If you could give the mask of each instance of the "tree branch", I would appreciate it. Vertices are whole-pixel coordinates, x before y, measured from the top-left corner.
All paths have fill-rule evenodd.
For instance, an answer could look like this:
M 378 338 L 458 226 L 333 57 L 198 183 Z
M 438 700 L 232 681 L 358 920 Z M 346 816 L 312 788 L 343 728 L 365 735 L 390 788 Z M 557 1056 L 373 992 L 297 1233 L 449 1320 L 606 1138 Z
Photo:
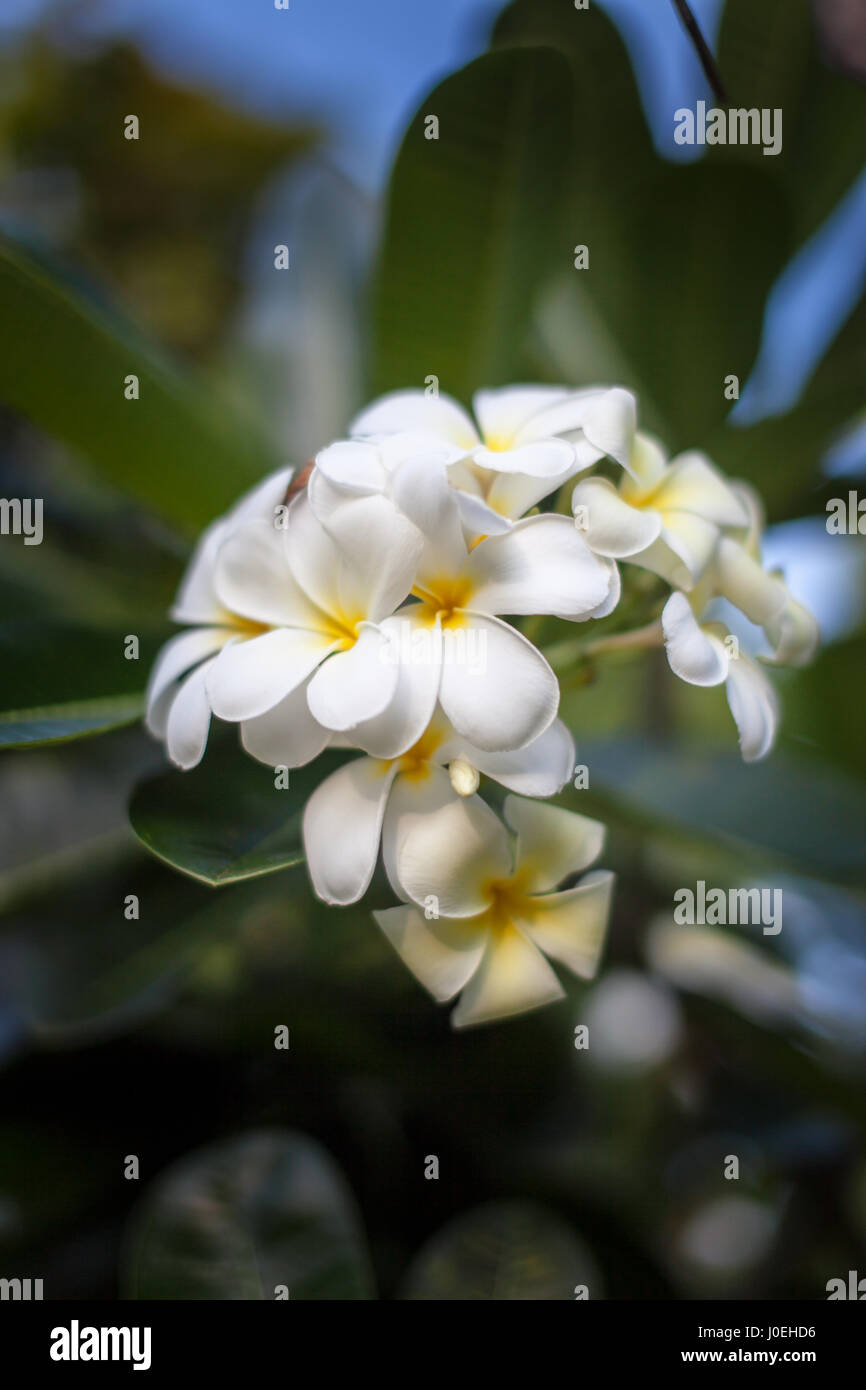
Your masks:
M 726 89 L 717 65 L 708 45 L 686 0 L 671 0 L 695 48 L 705 75 L 716 97 L 721 103 L 726 105 L 728 101 Z

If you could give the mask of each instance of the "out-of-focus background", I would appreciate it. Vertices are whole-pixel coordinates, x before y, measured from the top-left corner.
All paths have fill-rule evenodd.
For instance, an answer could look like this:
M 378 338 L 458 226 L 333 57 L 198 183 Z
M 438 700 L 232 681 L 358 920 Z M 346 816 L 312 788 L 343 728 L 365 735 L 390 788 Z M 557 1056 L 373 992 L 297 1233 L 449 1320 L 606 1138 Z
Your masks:
M 0 32 L 0 496 L 44 498 L 43 544 L 0 535 L 0 900 L 0 1277 L 42 1277 L 46 1297 L 268 1297 L 283 1283 L 294 1297 L 569 1298 L 579 1283 L 606 1298 L 824 1298 L 827 1280 L 866 1267 L 866 943 L 863 536 L 827 532 L 827 502 L 866 489 L 866 14 L 847 0 L 718 0 L 693 6 L 714 45 L 733 105 L 784 110 L 783 154 L 676 147 L 673 111 L 713 97 L 669 0 L 609 0 L 579 12 L 569 0 L 440 0 L 435 6 L 294 0 L 286 10 L 232 0 L 5 0 Z M 562 698 L 591 786 L 561 799 L 610 825 L 604 861 L 619 874 L 611 934 L 599 979 L 543 1013 L 459 1036 L 406 973 L 368 916 L 382 885 L 357 910 L 325 910 L 312 900 L 302 866 L 209 888 L 149 856 L 127 826 L 133 787 L 164 770 L 162 754 L 136 723 L 146 674 L 195 531 L 268 468 L 307 461 L 375 391 L 423 382 L 429 372 L 458 397 L 506 380 L 621 381 L 638 391 L 644 420 L 675 449 L 697 445 L 764 493 L 767 558 L 820 619 L 824 647 L 812 668 L 779 674 L 785 728 L 770 762 L 743 768 L 723 693 L 683 687 L 653 655 L 584 668 Z M 697 882 L 783 889 L 784 930 L 676 926 L 672 893 Z M 261 793 L 229 736 L 215 740 L 189 801 L 213 808 Z M 552 84 L 520 87 L 507 55 L 528 45 L 560 50 Z M 125 373 L 141 376 L 141 402 L 122 403 Z M 427 113 L 440 117 L 439 145 L 422 138 Z M 119 659 L 130 633 L 142 644 L 138 663 Z M 446 80 L 493 47 L 500 59 Z M 573 268 L 575 245 L 589 246 L 590 270 Z M 735 406 L 723 390 L 730 373 L 742 383 Z M 590 1049 L 574 1047 L 577 1025 L 589 1024 Z

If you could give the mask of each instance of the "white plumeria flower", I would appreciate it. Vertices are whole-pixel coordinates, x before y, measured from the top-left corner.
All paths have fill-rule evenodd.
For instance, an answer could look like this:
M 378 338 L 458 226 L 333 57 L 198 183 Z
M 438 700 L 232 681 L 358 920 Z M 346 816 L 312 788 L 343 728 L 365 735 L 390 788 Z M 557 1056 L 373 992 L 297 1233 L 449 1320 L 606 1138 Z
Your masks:
M 206 691 L 206 683 L 214 658 L 228 642 L 242 642 L 261 634 L 265 627 L 225 605 L 215 587 L 216 560 L 224 542 L 233 531 L 252 520 L 270 524 L 286 495 L 293 470 L 287 468 L 271 475 L 238 502 L 226 516 L 211 524 L 201 537 L 189 565 L 170 615 L 175 622 L 195 625 L 191 630 L 178 634 L 167 643 L 158 657 L 148 682 L 146 723 L 149 731 L 165 742 L 170 759 L 178 766 L 188 770 L 201 760 L 207 741 L 212 713 Z
M 554 673 L 540 651 L 498 615 L 548 614 L 578 620 L 609 612 L 619 596 L 617 567 L 592 555 L 568 518 L 544 514 L 523 520 L 506 534 L 489 537 L 473 547 L 466 540 L 456 497 L 448 482 L 441 458 L 417 457 L 398 467 L 392 482 L 392 498 L 425 537 L 411 590 L 416 600 L 399 610 L 390 629 L 403 625 L 394 641 L 395 659 L 415 691 L 409 703 L 427 701 L 421 730 L 427 726 L 437 699 L 457 732 L 481 750 L 502 751 L 520 748 L 546 731 L 557 713 L 560 692 Z M 355 531 L 354 509 L 369 504 L 370 497 L 346 501 L 343 493 L 326 524 L 337 518 L 346 531 Z
M 418 815 L 424 815 L 459 796 L 473 796 L 482 773 L 513 791 L 542 798 L 558 793 L 573 772 L 575 753 L 572 737 L 559 719 L 541 736 L 523 749 L 507 753 L 492 753 L 476 748 L 459 736 L 439 710 L 414 746 L 397 758 L 383 756 L 370 725 L 366 729 L 365 746 L 379 755 L 351 760 L 328 777 L 308 799 L 303 818 L 303 838 L 308 869 L 316 894 L 327 903 L 343 905 L 359 900 L 370 884 L 382 841 L 384 865 L 395 891 L 400 892 L 400 846 L 403 835 Z
M 619 487 L 599 476 L 578 481 L 572 496 L 572 509 L 590 547 L 597 553 L 614 559 L 626 559 L 656 573 L 678 588 L 690 589 L 707 568 L 723 527 L 744 527 L 749 520 L 741 499 L 708 459 L 698 451 L 685 452 L 669 463 L 660 445 L 651 436 L 636 433 Z
M 699 623 L 687 596 L 679 591 L 671 595 L 661 615 L 668 660 L 672 670 L 682 679 L 698 687 L 725 684 L 728 703 L 737 726 L 743 759 L 748 762 L 760 760 L 768 754 L 774 744 L 779 718 L 778 698 L 774 687 L 758 663 L 737 649 L 723 625 L 716 623 Z
M 766 659 L 780 665 L 803 666 L 812 659 L 819 640 L 818 625 L 813 615 L 792 596 L 780 572 L 764 570 L 761 560 L 761 539 L 763 528 L 763 508 L 759 497 L 746 483 L 733 483 L 733 487 L 749 517 L 748 529 L 738 536 L 722 536 L 694 600 L 695 612 L 715 598 L 721 597 L 732 603 L 753 623 L 762 627 L 772 652 Z
M 633 395 L 621 388 L 589 388 L 578 392 L 563 387 L 519 386 L 477 392 L 472 400 L 476 421 L 449 395 L 430 396 L 419 390 L 402 390 L 384 396 L 362 411 L 349 428 L 354 437 L 374 437 L 379 443 L 391 436 L 436 441 L 446 452 L 452 485 L 457 489 L 464 519 L 474 535 L 489 535 L 508 530 L 511 524 L 572 476 L 607 455 L 625 463 L 635 425 L 636 407 Z
M 546 956 L 562 964 L 581 978 L 592 978 L 597 968 L 607 923 L 613 874 L 595 870 L 570 889 L 556 891 L 563 879 L 592 865 L 603 847 L 604 827 L 589 818 L 510 795 L 505 802 L 505 818 L 518 837 L 513 852 L 505 826 L 479 798 L 452 801 L 415 821 L 402 835 L 400 873 L 406 905 L 374 913 L 375 919 L 410 970 L 437 1001 L 447 1001 L 463 991 L 450 1020 L 456 1028 L 515 1015 L 564 997 L 563 989 Z
M 398 685 L 398 667 L 383 656 L 390 643 L 386 622 L 411 589 L 423 541 L 416 527 L 384 497 L 372 496 L 354 502 L 350 525 L 343 516 L 327 531 L 315 517 L 304 494 L 299 494 L 290 505 L 285 527 L 252 521 L 233 531 L 218 554 L 214 584 L 222 603 L 251 621 L 268 625 L 264 634 L 245 642 L 229 641 L 207 673 L 207 690 L 213 712 L 225 720 L 244 723 L 243 740 L 256 739 L 255 721 L 271 713 L 276 724 L 284 724 L 299 750 L 292 762 L 308 761 L 333 733 L 345 733 L 383 713 L 395 697 Z

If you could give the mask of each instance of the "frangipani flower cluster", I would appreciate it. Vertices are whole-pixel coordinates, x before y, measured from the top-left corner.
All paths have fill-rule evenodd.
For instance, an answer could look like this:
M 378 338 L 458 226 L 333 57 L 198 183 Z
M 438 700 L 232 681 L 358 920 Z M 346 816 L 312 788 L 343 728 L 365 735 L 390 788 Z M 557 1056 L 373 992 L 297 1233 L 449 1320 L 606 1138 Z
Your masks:
M 620 603 L 622 561 L 649 570 L 670 593 L 665 604 L 657 593 L 651 640 L 664 641 L 672 670 L 695 685 L 725 684 L 745 759 L 764 756 L 776 735 L 777 703 L 768 676 L 713 621 L 713 605 L 724 598 L 764 631 L 770 661 L 801 663 L 815 647 L 815 622 L 760 561 L 760 512 L 748 488 L 726 481 L 703 455 L 689 452 L 668 463 L 660 444 L 638 430 L 635 397 L 620 387 L 582 390 L 523 386 L 476 393 L 473 419 L 455 400 L 414 391 L 398 391 L 375 402 L 293 484 L 290 469 L 271 476 L 206 531 L 195 552 L 171 615 L 186 628 L 163 648 L 149 681 L 147 723 L 179 768 L 193 768 L 204 755 L 213 716 L 236 725 L 249 755 L 276 768 L 308 765 L 328 746 L 346 750 L 346 760 L 311 795 L 303 816 L 304 849 L 313 888 L 326 903 L 346 905 L 364 896 L 379 861 L 401 905 L 374 915 L 410 970 L 438 1001 L 463 993 L 451 1019 L 457 1027 L 523 1012 L 563 994 L 551 960 L 585 978 L 597 968 L 609 911 L 611 875 L 597 870 L 572 883 L 600 855 L 604 827 L 574 812 L 540 804 L 566 786 L 575 766 L 575 742 L 558 716 L 560 687 L 549 661 L 517 624 L 552 619 L 581 624 L 609 618 Z M 482 778 L 509 792 L 501 820 L 482 795 Z

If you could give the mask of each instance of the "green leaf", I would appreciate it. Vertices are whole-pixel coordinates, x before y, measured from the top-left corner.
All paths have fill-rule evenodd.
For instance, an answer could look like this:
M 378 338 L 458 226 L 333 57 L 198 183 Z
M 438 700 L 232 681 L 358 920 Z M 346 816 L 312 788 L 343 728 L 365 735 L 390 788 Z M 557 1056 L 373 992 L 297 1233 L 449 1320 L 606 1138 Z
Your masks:
M 717 55 L 733 107 L 782 110 L 783 138 L 781 154 L 766 157 L 760 145 L 738 146 L 739 158 L 757 164 L 772 165 L 777 176 L 784 181 L 791 198 L 798 245 L 814 232 L 859 177 L 863 164 L 863 142 L 858 136 L 866 121 L 866 90 L 862 83 L 829 67 L 815 23 L 813 0 L 725 0 Z
M 142 713 L 144 686 L 152 658 L 164 633 L 139 634 L 140 650 L 139 660 L 124 659 L 124 633 L 39 621 L 12 620 L 0 623 L 0 747 L 23 747 L 62 742 L 133 723 Z
M 827 499 L 846 494 L 841 479 L 823 479 L 819 471 L 822 458 L 866 400 L 866 294 L 854 307 L 793 408 L 747 427 L 726 427 L 709 442 L 709 451 L 722 467 L 735 476 L 746 477 L 758 488 L 766 504 L 768 515 L 773 521 L 824 511 Z
M 143 339 L 114 316 L 61 281 L 15 245 L 0 243 L 0 296 L 4 313 L 4 332 L 0 345 L 0 401 L 30 418 L 35 425 L 85 456 L 114 486 L 141 500 L 167 519 L 194 529 L 214 516 L 276 464 L 246 421 L 241 423 L 216 395 L 182 376 Z M 126 400 L 123 385 L 130 374 L 139 378 L 139 400 Z
M 503 10 L 494 27 L 493 43 L 496 47 L 538 45 L 558 49 L 566 58 L 572 70 L 577 139 L 569 143 L 573 163 L 571 192 L 579 194 L 582 184 L 606 197 L 610 192 L 628 190 L 648 166 L 660 163 L 647 125 L 630 57 L 617 27 L 600 6 L 593 4 L 584 12 L 576 14 L 573 0 L 517 0 Z
M 231 895 L 214 895 L 192 880 L 183 880 L 143 854 L 128 834 L 121 844 L 99 842 L 75 847 L 75 852 L 44 861 L 2 885 L 8 902 L 0 930 L 0 965 L 19 1012 L 42 1045 L 89 1042 L 123 1034 L 164 1009 L 192 970 L 204 967 L 208 953 L 235 942 L 248 910 L 257 906 L 262 889 L 260 884 L 247 885 Z M 125 909 L 131 895 L 137 899 L 139 915 L 128 919 Z M 57 901 L 65 902 L 63 914 L 57 914 Z
M 866 822 L 866 792 L 858 782 L 819 762 L 795 758 L 779 750 L 766 761 L 746 766 L 736 754 L 713 753 L 704 746 L 691 750 L 628 736 L 617 740 L 581 744 L 581 759 L 588 765 L 591 793 L 611 798 L 614 811 L 620 806 L 632 811 L 647 831 L 679 828 L 684 837 L 707 837 L 752 861 L 764 859 L 796 872 L 852 884 L 864 882 L 861 826 Z
M 597 6 L 577 15 L 570 0 L 519 0 L 502 15 L 494 31 L 497 44 L 549 43 L 566 55 L 574 75 L 575 110 L 572 167 L 563 193 L 570 243 L 588 247 L 589 268 L 574 270 L 570 262 L 549 265 L 553 310 L 547 300 L 540 307 L 538 327 L 557 377 L 583 385 L 616 379 L 637 392 L 645 424 L 660 433 L 671 450 L 695 446 L 723 421 L 732 407 L 724 392 L 725 378 L 733 372 L 744 383 L 758 354 L 766 298 L 792 247 L 787 199 L 767 160 L 752 168 L 733 151 L 712 152 L 698 164 L 674 164 L 654 150 L 628 55 L 616 28 Z
M 313 1140 L 298 1132 L 273 1130 L 251 1133 L 198 1150 L 184 1158 L 156 1180 L 135 1217 L 128 1261 L 130 1296 L 137 1299 L 271 1300 L 282 1285 L 291 1300 L 355 1300 L 375 1297 L 364 1238 L 349 1187 L 327 1152 Z
M 153 853 L 182 872 L 216 887 L 302 864 L 301 819 L 306 800 L 318 784 L 344 760 L 345 755 L 323 755 L 306 767 L 289 772 L 289 788 L 276 788 L 274 769 L 250 759 L 229 737 L 211 744 L 201 765 L 189 772 L 170 771 L 144 783 L 135 792 L 130 807 L 130 821 L 137 835 Z
M 404 1297 L 413 1300 L 516 1301 L 574 1300 L 576 1285 L 586 1285 L 590 1297 L 597 1298 L 600 1292 L 600 1276 L 590 1253 L 562 1219 L 539 1205 L 520 1201 L 490 1203 L 458 1217 L 432 1238 L 416 1257 L 407 1276 Z
M 644 385 L 666 426 L 666 442 L 672 450 L 693 446 L 724 420 L 732 405 L 725 397 L 725 378 L 732 373 L 745 383 L 759 351 L 765 302 L 789 248 L 787 206 L 774 180 L 762 171 L 707 159 L 687 168 L 658 164 L 629 195 L 652 213 L 643 219 L 629 215 L 628 198 L 607 200 L 582 186 L 577 201 L 591 254 L 591 268 L 573 279 L 574 319 L 579 322 L 583 312 L 580 296 L 585 295 L 635 373 L 624 382 L 640 391 Z
M 567 66 L 560 55 L 540 48 L 486 54 L 446 80 L 426 98 L 408 127 L 393 173 L 375 305 L 375 389 L 422 385 L 429 373 L 438 376 L 441 388 L 467 399 L 478 386 L 502 384 L 520 374 L 534 293 L 553 261 L 570 262 L 569 244 L 558 216 L 572 135 L 572 109 Z M 425 139 L 425 117 L 432 113 L 439 119 L 439 139 Z

